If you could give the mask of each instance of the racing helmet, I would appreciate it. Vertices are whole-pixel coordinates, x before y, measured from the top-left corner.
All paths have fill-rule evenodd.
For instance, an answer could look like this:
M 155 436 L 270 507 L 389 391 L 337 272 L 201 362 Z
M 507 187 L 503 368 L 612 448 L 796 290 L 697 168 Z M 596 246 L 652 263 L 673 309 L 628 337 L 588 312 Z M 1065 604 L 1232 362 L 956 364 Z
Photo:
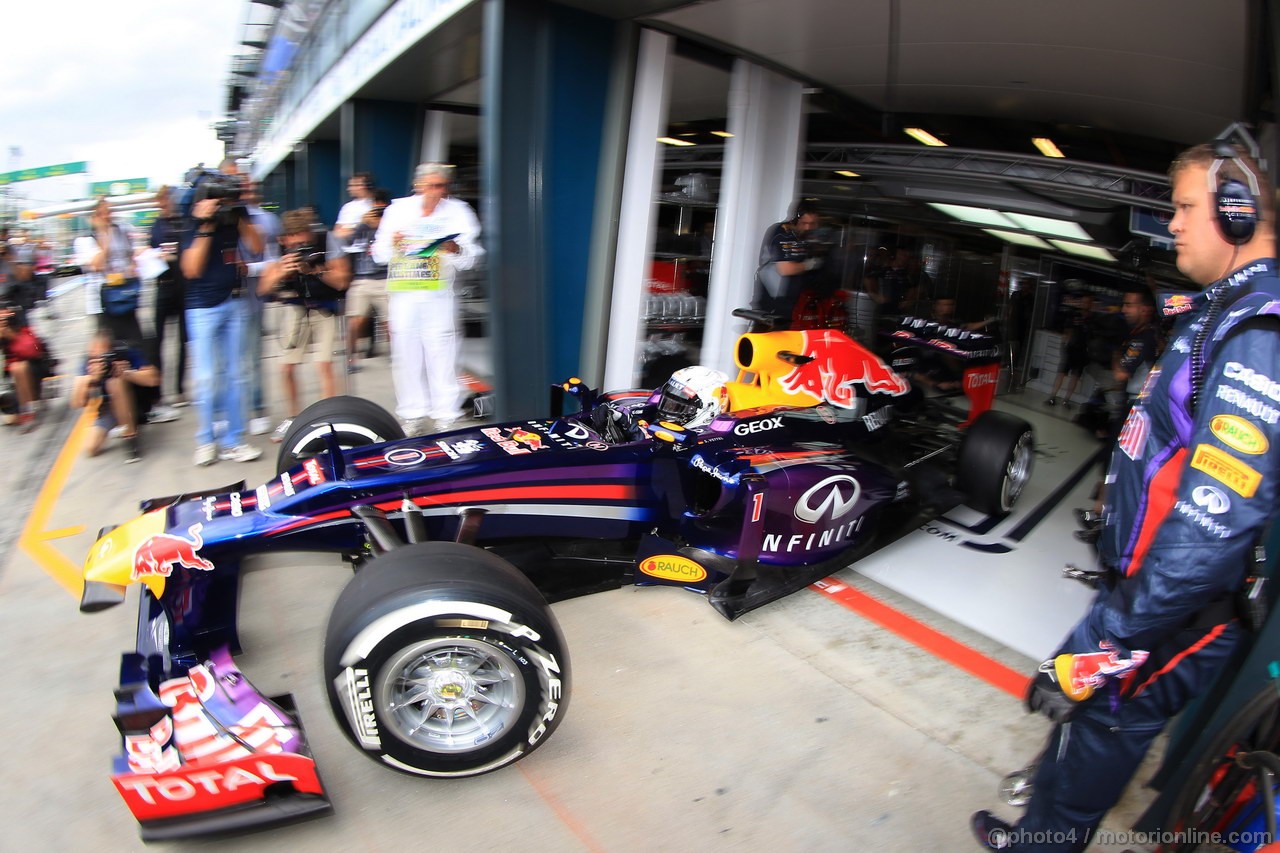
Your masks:
M 701 366 L 691 366 L 676 371 L 662 388 L 657 411 L 658 420 L 670 422 L 685 427 L 697 427 L 706 425 L 724 410 L 726 395 L 725 385 L 729 380 L 726 374 L 718 370 Z

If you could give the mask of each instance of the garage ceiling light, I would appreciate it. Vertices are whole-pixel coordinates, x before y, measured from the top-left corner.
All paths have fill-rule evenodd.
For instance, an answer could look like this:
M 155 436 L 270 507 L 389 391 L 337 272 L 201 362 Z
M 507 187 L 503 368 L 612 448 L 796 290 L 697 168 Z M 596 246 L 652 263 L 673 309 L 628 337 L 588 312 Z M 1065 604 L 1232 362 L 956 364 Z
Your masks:
M 695 146 L 697 144 L 687 140 L 670 137 L 660 137 L 656 140 L 667 145 L 683 147 Z
M 903 129 L 905 133 L 924 145 L 936 147 L 947 147 L 947 143 L 942 141 L 927 131 L 921 128 L 910 127 Z
M 928 202 L 930 206 L 946 214 L 969 224 L 992 226 L 1009 229 L 1018 227 L 1010 218 L 1000 211 L 984 208 L 961 205 Z
M 1064 220 L 1011 212 L 1006 212 L 1007 217 L 1014 222 L 1019 229 L 1045 235 L 1051 237 L 1060 237 L 1070 240 L 1089 241 L 1093 238 L 1080 226 L 1076 223 Z
M 1049 242 L 1062 251 L 1071 254 L 1116 264 L 1117 260 L 1108 250 L 1096 246 L 1056 239 L 1051 239 Z
M 713 135 L 723 138 L 731 138 L 735 135 L 730 132 L 725 131 L 721 130 L 713 130 L 709 132 Z
M 834 174 L 841 176 L 851 178 L 860 177 L 859 173 L 853 171 L 847 170 L 835 170 Z
M 1035 248 L 1050 251 L 1054 248 L 1048 243 L 1036 236 L 1019 232 L 999 229 L 985 228 L 984 231 L 989 234 L 1011 243 Z
M 1032 141 L 1035 147 L 1046 157 L 1061 158 L 1066 157 L 1052 140 L 1046 137 L 1033 137 Z

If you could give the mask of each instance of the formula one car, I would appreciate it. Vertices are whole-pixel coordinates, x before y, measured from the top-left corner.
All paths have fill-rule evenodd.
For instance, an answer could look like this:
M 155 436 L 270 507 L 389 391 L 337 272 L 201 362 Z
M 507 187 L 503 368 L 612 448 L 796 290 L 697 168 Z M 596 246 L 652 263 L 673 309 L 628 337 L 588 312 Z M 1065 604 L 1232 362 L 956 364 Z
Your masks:
M 330 809 L 291 700 L 259 693 L 233 664 L 241 562 L 252 553 L 276 550 L 334 551 L 356 568 L 329 616 L 322 667 L 333 714 L 356 748 L 391 768 L 428 777 L 462 777 L 499 769 L 542 745 L 563 719 L 570 692 L 570 659 L 548 602 L 629 584 L 674 585 L 698 592 L 729 619 L 820 580 L 962 502 L 987 513 L 1007 513 L 1032 472 L 1032 430 L 1023 420 L 989 409 L 996 367 L 981 351 L 966 373 L 969 413 L 932 402 L 874 353 L 834 330 L 745 333 L 736 343 L 737 379 L 700 366 L 680 370 L 659 390 L 598 393 L 574 378 L 554 389 L 552 417 L 406 438 L 392 415 L 366 400 L 344 396 L 321 401 L 296 418 L 279 451 L 278 476 L 254 489 L 236 486 L 143 502 L 141 516 L 103 532 L 86 560 L 81 610 L 95 611 L 123 602 L 128 585 L 141 587 L 136 652 L 124 654 L 116 720 L 124 739 L 113 779 L 149 840 L 240 829 L 323 813 Z M 909 343 L 928 345 L 916 329 Z

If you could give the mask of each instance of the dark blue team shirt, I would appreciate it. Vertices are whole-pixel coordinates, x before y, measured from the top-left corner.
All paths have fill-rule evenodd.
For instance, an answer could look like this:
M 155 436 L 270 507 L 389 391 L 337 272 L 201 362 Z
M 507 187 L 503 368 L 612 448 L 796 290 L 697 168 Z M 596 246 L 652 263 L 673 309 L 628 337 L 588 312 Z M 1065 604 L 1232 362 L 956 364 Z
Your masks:
M 239 232 L 235 226 L 218 227 L 211 236 L 199 238 L 211 241 L 205 268 L 201 275 L 187 280 L 185 296 L 185 308 L 190 309 L 212 308 L 226 301 L 240 284 L 239 253 Z M 196 227 L 185 232 L 182 241 L 182 250 L 186 250 L 195 240 Z

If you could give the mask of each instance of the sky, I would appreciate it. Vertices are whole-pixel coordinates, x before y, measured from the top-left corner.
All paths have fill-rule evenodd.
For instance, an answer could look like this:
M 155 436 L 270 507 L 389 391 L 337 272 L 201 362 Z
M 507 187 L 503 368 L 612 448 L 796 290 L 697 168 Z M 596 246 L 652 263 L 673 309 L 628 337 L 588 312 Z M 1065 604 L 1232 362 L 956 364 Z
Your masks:
M 216 167 L 223 150 L 210 126 L 223 118 L 232 55 L 248 49 L 238 45 L 249 0 L 24 0 L 6 3 L 3 16 L 5 37 L 0 66 L 0 172 L 88 160 L 89 174 L 18 183 L 11 186 L 27 207 L 86 196 L 89 182 L 149 178 L 152 187 L 179 181 L 186 170 L 201 161 Z

